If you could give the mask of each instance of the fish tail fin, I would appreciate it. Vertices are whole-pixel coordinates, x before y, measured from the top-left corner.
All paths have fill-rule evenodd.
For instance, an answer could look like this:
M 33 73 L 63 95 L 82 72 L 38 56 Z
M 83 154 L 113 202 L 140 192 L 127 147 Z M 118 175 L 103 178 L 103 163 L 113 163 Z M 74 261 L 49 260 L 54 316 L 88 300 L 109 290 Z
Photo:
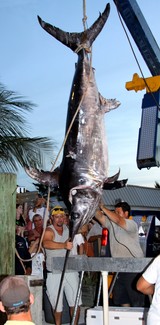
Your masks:
M 106 22 L 109 15 L 110 9 L 110 5 L 108 2 L 105 9 L 102 14 L 100 14 L 98 18 L 92 25 L 92 26 L 83 32 L 79 33 L 72 33 L 66 32 L 44 21 L 38 16 L 38 20 L 42 28 L 59 41 L 74 51 L 78 52 L 77 48 L 83 49 L 82 48 L 89 50 L 92 44 L 101 31 Z

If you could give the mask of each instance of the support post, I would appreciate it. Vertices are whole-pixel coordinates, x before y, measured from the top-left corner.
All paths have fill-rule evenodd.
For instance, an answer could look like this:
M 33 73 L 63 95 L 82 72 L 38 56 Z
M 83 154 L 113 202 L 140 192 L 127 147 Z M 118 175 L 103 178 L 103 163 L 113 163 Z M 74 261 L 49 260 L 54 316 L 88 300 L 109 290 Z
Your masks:
M 109 272 L 105 271 L 100 272 L 102 273 L 103 285 L 103 325 L 109 325 L 109 312 L 108 295 L 108 273 Z
M 16 208 L 16 175 L 14 174 L 5 173 L 1 174 L 0 172 L 0 229 L 0 249 L 1 247 L 0 254 L 0 275 L 13 275 L 15 271 L 15 230 Z

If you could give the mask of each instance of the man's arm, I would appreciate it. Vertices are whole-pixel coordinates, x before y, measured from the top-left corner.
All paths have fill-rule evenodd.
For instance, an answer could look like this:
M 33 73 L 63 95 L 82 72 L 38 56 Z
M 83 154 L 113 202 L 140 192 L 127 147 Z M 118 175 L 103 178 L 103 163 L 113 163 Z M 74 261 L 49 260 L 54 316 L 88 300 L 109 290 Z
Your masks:
M 126 227 L 126 222 L 125 218 L 122 217 L 118 214 L 112 211 L 105 207 L 103 206 L 105 205 L 100 205 L 100 210 L 97 211 L 96 214 L 95 218 L 100 222 L 102 226 L 105 226 L 105 221 L 107 216 L 111 221 L 112 221 L 121 227 L 124 228 Z M 104 215 L 103 213 L 104 211 Z
M 79 245 L 78 248 L 78 255 L 83 255 L 84 253 L 84 244 L 83 243 Z
M 143 293 L 144 294 L 149 295 L 153 295 L 154 293 L 154 284 L 152 284 L 145 280 L 143 276 L 141 276 L 137 282 L 136 286 L 137 290 Z
M 32 231 L 29 231 L 28 235 L 27 239 L 28 237 L 28 242 L 34 241 L 38 238 L 40 238 L 40 234 L 36 231 L 36 233 L 34 230 L 30 230 Z
M 105 226 L 106 217 L 99 208 L 96 212 L 95 217 L 95 219 L 99 221 L 99 223 L 103 226 Z
M 43 241 L 42 243 L 44 248 L 47 249 L 62 249 L 71 250 L 73 246 L 73 243 L 68 240 L 63 243 L 55 242 L 54 240 L 55 236 L 53 231 L 52 230 L 52 229 L 47 228 L 44 234 Z

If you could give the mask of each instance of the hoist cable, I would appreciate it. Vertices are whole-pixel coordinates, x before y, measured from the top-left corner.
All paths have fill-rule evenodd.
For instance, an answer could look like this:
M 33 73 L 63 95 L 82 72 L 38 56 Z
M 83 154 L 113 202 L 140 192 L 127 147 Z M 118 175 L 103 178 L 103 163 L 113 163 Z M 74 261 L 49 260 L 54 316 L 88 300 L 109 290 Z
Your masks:
M 86 24 L 87 19 L 86 12 L 86 0 L 83 0 L 83 17 L 82 22 L 83 20 L 84 31 L 87 29 Z

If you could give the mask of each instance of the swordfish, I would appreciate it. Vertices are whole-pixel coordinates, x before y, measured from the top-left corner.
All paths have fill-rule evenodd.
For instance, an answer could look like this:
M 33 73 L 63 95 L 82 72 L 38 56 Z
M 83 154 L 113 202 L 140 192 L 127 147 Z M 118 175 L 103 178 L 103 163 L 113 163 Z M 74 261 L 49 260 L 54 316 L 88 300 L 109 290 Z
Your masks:
M 63 151 L 63 157 L 60 166 L 53 171 L 41 171 L 30 167 L 26 168 L 27 174 L 40 183 L 52 187 L 58 186 L 63 199 L 70 213 L 71 219 L 72 238 L 84 224 L 88 223 L 94 216 L 97 208 L 102 197 L 103 187 L 107 188 L 107 184 L 116 183 L 118 187 L 125 185 L 125 181 L 117 181 L 119 176 L 119 172 L 113 177 L 108 178 L 108 158 L 107 145 L 105 133 L 104 114 L 109 111 L 118 107 L 121 103 L 115 99 L 105 99 L 98 91 L 95 79 L 95 72 L 91 64 L 91 47 L 94 41 L 101 31 L 109 15 L 111 5 L 107 4 L 104 11 L 93 24 L 90 28 L 80 33 L 72 33 L 66 32 L 50 24 L 45 22 L 38 16 L 39 22 L 42 28 L 59 41 L 76 53 L 78 57 L 69 99 L 66 126 L 66 140 Z

